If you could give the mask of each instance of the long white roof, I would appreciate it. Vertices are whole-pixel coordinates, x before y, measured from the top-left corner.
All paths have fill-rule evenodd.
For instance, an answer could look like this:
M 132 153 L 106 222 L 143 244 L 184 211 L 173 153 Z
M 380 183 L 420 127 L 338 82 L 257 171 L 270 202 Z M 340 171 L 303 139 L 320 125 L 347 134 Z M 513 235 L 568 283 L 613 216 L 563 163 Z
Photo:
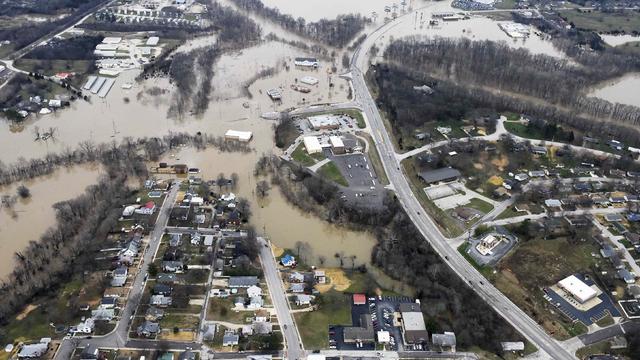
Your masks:
M 591 299 L 597 295 L 596 291 L 588 285 L 574 275 L 572 275 L 558 282 L 559 286 L 569 293 L 574 297 L 581 302 L 585 302 Z

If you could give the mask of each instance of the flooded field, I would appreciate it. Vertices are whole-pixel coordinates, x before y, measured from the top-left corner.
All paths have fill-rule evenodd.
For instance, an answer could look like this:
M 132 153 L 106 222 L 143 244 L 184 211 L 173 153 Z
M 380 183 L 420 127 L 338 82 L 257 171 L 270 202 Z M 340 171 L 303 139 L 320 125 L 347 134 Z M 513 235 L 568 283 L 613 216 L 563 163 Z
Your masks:
M 396 8 L 398 12 L 403 8 L 401 0 L 372 0 L 362 1 L 354 0 L 350 1 L 336 0 L 309 0 L 305 1 L 293 0 L 261 0 L 266 6 L 280 9 L 281 13 L 292 15 L 295 18 L 302 17 L 308 21 L 316 21 L 322 19 L 332 19 L 341 14 L 357 13 L 366 16 L 371 16 L 372 12 L 376 12 L 382 18 L 385 13 L 385 7 L 390 7 L 392 11 Z M 413 7 L 417 7 L 427 2 L 423 0 L 405 0 L 406 5 L 405 8 Z
M 600 36 L 606 44 L 610 45 L 611 46 L 617 46 L 625 44 L 631 42 L 640 41 L 640 36 L 634 36 L 629 34 L 621 35 L 613 35 L 601 34 Z
M 92 104 L 82 101 L 73 102 L 72 107 L 50 115 L 36 117 L 32 115 L 20 128 L 14 128 L 6 121 L 0 122 L 0 161 L 11 164 L 21 156 L 27 159 L 41 157 L 50 152 L 58 152 L 68 147 L 75 148 L 80 141 L 90 140 L 96 143 L 118 141 L 125 137 L 164 136 L 170 131 L 204 132 L 220 136 L 229 128 L 254 131 L 256 139 L 254 146 L 264 149 L 271 149 L 271 122 L 259 118 L 262 113 L 311 103 L 347 101 L 348 89 L 347 82 L 326 71 L 330 66 L 324 63 L 320 70 L 306 70 L 294 68 L 292 61 L 293 57 L 310 55 L 278 42 L 267 42 L 243 51 L 225 54 L 215 66 L 212 101 L 207 112 L 200 117 L 186 116 L 181 119 L 169 119 L 167 113 L 173 89 L 166 78 L 151 79 L 128 90 L 122 89 L 121 84 L 133 82 L 136 73 L 127 72 L 118 77 L 113 89 L 105 99 L 94 98 Z M 311 93 L 305 95 L 289 88 L 297 79 L 307 75 L 315 77 L 320 81 L 317 85 L 311 86 Z M 268 68 L 277 68 L 276 74 L 270 77 L 256 80 L 249 88 L 253 98 L 245 97 L 242 88 L 253 79 L 258 72 Z M 34 141 L 36 127 L 41 129 L 56 128 L 56 135 L 53 141 Z M 283 102 L 273 103 L 264 92 L 273 87 L 282 87 Z
M 351 257 L 356 255 L 355 264 L 369 264 L 371 251 L 376 242 L 372 234 L 347 230 L 328 223 L 312 215 L 303 213 L 284 199 L 277 188 L 271 189 L 267 198 L 259 200 L 255 194 L 256 179 L 253 175 L 254 164 L 261 155 L 257 153 L 243 154 L 236 153 L 223 154 L 213 149 L 199 151 L 189 148 L 185 148 L 166 156 L 164 161 L 185 163 L 190 166 L 199 167 L 201 171 L 200 177 L 204 179 L 215 179 L 221 172 L 228 176 L 234 173 L 239 175 L 239 183 L 237 188 L 234 192 L 250 201 L 252 212 L 252 223 L 259 233 L 265 233 L 277 246 L 287 248 L 294 248 L 297 242 L 307 243 L 311 252 L 311 257 L 317 262 L 318 256 L 323 256 L 329 266 L 339 265 L 339 260 L 334 255 L 341 254 L 345 260 L 345 264 L 351 265 Z
M 596 97 L 615 103 L 627 104 L 628 105 L 640 106 L 640 98 L 638 95 L 638 89 L 640 89 L 640 73 L 634 73 L 632 74 L 628 74 L 618 79 L 616 79 L 600 85 L 597 89 L 594 90 L 588 95 Z
M 48 176 L 42 177 L 22 183 L 31 191 L 31 197 L 26 199 L 19 199 L 12 209 L 0 209 L 0 279 L 11 272 L 14 262 L 13 254 L 22 249 L 31 241 L 39 240 L 40 236 L 55 223 L 55 212 L 52 205 L 58 202 L 75 198 L 84 191 L 86 187 L 96 183 L 101 171 L 98 166 L 80 166 L 69 169 L 61 169 Z M 11 186 L 0 187 L 0 195 L 15 195 L 17 187 L 21 184 L 15 184 Z

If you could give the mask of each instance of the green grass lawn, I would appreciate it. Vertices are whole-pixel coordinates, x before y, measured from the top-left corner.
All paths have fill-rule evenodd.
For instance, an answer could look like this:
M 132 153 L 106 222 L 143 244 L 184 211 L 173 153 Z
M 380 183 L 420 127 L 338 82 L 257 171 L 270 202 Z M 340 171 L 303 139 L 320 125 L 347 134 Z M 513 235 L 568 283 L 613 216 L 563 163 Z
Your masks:
M 304 143 L 300 143 L 296 149 L 295 149 L 291 155 L 294 160 L 300 164 L 307 167 L 313 165 L 319 161 L 323 160 L 326 158 L 323 153 L 308 154 L 304 146 Z
M 348 295 L 332 290 L 318 297 L 319 307 L 317 311 L 294 314 L 297 325 L 304 344 L 305 348 L 310 349 L 323 349 L 328 347 L 328 325 L 351 325 L 350 299 Z
M 318 174 L 323 177 L 334 182 L 339 184 L 343 186 L 348 186 L 348 182 L 344 177 L 337 166 L 333 162 L 329 162 L 318 169 Z
M 199 319 L 197 316 L 174 314 L 165 314 L 160 322 L 161 328 L 171 330 L 176 327 L 180 329 L 198 329 Z
M 497 219 L 495 220 L 505 219 L 519 216 L 524 215 L 527 213 L 523 211 L 521 212 L 515 210 L 515 206 L 510 206 L 495 218 Z
M 222 321 L 234 323 L 239 324 L 244 324 L 247 317 L 253 314 L 249 312 L 239 311 L 238 312 L 233 310 L 233 300 L 229 299 L 212 298 L 210 301 L 210 305 L 208 309 L 207 315 L 207 319 L 212 320 Z
M 478 198 L 472 198 L 469 203 L 464 206 L 469 207 L 475 209 L 485 214 L 489 213 L 490 212 L 494 209 L 493 205 L 485 201 Z
M 558 13 L 579 28 L 599 32 L 603 32 L 622 31 L 628 33 L 640 31 L 640 18 L 637 12 L 631 11 L 602 12 L 595 10 L 582 11 L 582 10 L 562 10 Z
M 504 125 L 507 131 L 517 136 L 525 138 L 534 139 L 543 139 L 544 135 L 540 130 L 536 128 L 530 127 L 524 124 L 516 122 L 505 122 Z

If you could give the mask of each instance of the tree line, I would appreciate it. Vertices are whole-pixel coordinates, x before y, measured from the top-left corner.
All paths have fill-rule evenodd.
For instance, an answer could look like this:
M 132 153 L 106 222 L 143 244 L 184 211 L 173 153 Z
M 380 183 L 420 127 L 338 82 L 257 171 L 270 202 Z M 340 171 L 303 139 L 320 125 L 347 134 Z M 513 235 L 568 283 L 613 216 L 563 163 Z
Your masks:
M 130 151 L 140 151 L 146 161 L 156 161 L 167 151 L 183 146 L 189 146 L 199 149 L 213 147 L 224 152 L 249 152 L 253 151 L 251 147 L 245 143 L 226 141 L 223 137 L 204 134 L 171 133 L 163 137 L 143 138 L 135 140 L 130 138 L 124 139 L 120 145 L 113 143 L 109 144 L 105 143 L 97 145 L 90 141 L 82 141 L 76 149 L 67 148 L 58 153 L 49 153 L 43 158 L 38 158 L 27 160 L 23 159 L 15 163 L 8 165 L 0 162 L 0 185 L 7 185 L 19 181 L 27 180 L 40 176 L 50 174 L 58 168 L 94 162 L 110 163 Z
M 39 46 L 24 56 L 24 58 L 42 60 L 92 60 L 95 58 L 93 52 L 96 46 L 101 43 L 104 38 L 104 36 L 86 35 L 65 39 L 54 39 L 45 45 Z
M 479 86 L 465 86 L 451 80 L 431 77 L 423 71 L 413 71 L 404 65 L 382 64 L 377 67 L 377 71 L 369 74 L 378 88 L 378 104 L 389 116 L 390 121 L 396 132 L 421 126 L 431 121 L 459 120 L 485 114 L 509 112 L 523 114 L 532 119 L 540 119 L 584 132 L 587 135 L 601 138 L 614 138 L 629 145 L 640 145 L 640 131 L 630 124 L 586 116 L 582 111 L 555 105 L 508 93 L 491 91 Z M 434 90 L 433 94 L 427 95 L 414 90 L 412 86 L 420 86 L 426 84 Z M 405 64 L 409 61 L 404 59 Z
M 394 279 L 414 287 L 417 291 L 416 297 L 420 299 L 430 332 L 455 331 L 459 347 L 465 348 L 476 346 L 495 353 L 501 353 L 500 341 L 522 341 L 523 337 L 511 327 L 458 277 L 452 271 L 435 252 L 410 220 L 395 196 L 389 193 L 385 197 L 382 207 L 378 209 L 358 207 L 341 201 L 337 187 L 330 182 L 312 174 L 303 168 L 273 156 L 265 156 L 257 162 L 255 172 L 259 177 L 269 173 L 271 182 L 278 187 L 287 200 L 304 211 L 316 214 L 327 221 L 352 228 L 370 231 L 376 235 L 377 243 L 372 254 L 372 263 Z
M 301 17 L 296 19 L 292 16 L 287 14 L 282 14 L 279 9 L 265 6 L 260 0 L 231 0 L 234 4 L 240 8 L 250 12 L 255 13 L 272 21 L 289 31 L 330 46 L 340 48 L 344 47 L 352 41 L 356 35 L 364 29 L 365 25 L 369 23 L 369 19 L 358 14 L 352 14 L 340 15 L 335 19 L 330 20 L 326 19 L 322 19 L 316 22 L 307 23 L 305 19 Z
M 478 92 L 485 88 L 498 90 L 505 93 L 504 97 L 531 97 L 531 100 L 523 99 L 520 103 L 529 103 L 541 108 L 557 108 L 546 112 L 556 112 L 572 118 L 578 117 L 588 123 L 608 121 L 627 127 L 640 125 L 640 108 L 621 104 L 613 104 L 607 101 L 586 96 L 585 93 L 589 87 L 606 80 L 640 68 L 637 61 L 620 62 L 605 54 L 585 56 L 582 66 L 575 66 L 567 61 L 544 55 L 533 55 L 523 49 L 511 49 L 507 44 L 488 41 L 471 41 L 467 39 L 457 40 L 438 38 L 433 39 L 414 37 L 393 42 L 385 52 L 385 59 L 391 62 L 399 62 L 414 72 L 428 74 L 436 78 L 456 82 L 462 79 L 471 92 Z M 565 119 L 561 122 L 576 122 L 571 119 Z M 535 102 L 540 98 L 543 102 Z

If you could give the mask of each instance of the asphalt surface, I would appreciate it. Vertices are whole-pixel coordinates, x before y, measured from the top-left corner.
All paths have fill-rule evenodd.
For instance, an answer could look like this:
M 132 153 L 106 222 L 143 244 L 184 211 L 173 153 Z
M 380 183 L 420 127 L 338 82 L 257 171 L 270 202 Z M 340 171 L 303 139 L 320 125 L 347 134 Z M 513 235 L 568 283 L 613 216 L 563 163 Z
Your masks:
M 119 315 L 120 319 L 112 332 L 103 336 L 94 336 L 90 339 L 67 338 L 63 340 L 60 347 L 57 352 L 54 359 L 59 360 L 65 360 L 70 359 L 75 347 L 83 347 L 89 344 L 93 344 L 100 348 L 115 348 L 132 347 L 150 349 L 157 347 L 158 342 L 147 340 L 140 340 L 128 341 L 128 331 L 130 323 L 130 318 L 135 312 L 141 299 L 144 287 L 144 278 L 149 266 L 158 249 L 173 205 L 175 201 L 180 183 L 176 182 L 172 186 L 161 208 L 154 228 L 149 237 L 150 239 L 149 245 L 143 255 L 143 262 L 134 280 L 127 300 Z M 184 349 L 188 346 L 196 348 L 192 345 L 183 343 L 169 343 L 171 349 Z
M 306 357 L 292 314 L 291 315 L 289 304 L 276 262 L 268 243 L 264 238 L 258 238 L 258 242 L 260 246 L 260 258 L 266 282 L 267 282 L 273 304 L 275 309 L 286 346 L 285 351 L 285 358 L 292 360 L 300 360 Z
M 425 215 L 421 205 L 413 193 L 396 157 L 392 140 L 387 132 L 383 121 L 365 81 L 363 71 L 367 71 L 369 49 L 374 45 L 378 38 L 403 21 L 412 19 L 413 11 L 407 15 L 398 18 L 382 26 L 368 36 L 362 44 L 355 50 L 351 63 L 351 71 L 355 96 L 366 115 L 370 131 L 379 152 L 390 182 L 400 202 L 412 221 L 432 247 L 445 261 L 457 275 L 465 281 L 472 289 L 512 326 L 550 358 L 557 359 L 575 359 L 575 355 L 571 354 L 549 335 L 532 319 L 485 279 L 479 272 L 468 263 L 456 249 L 449 244 L 432 219 Z
M 619 324 L 612 325 L 608 327 L 589 334 L 580 335 L 579 338 L 585 345 L 589 345 L 611 338 L 615 336 L 623 335 L 629 332 L 636 332 L 640 331 L 640 322 L 636 321 L 628 321 L 623 323 Z

